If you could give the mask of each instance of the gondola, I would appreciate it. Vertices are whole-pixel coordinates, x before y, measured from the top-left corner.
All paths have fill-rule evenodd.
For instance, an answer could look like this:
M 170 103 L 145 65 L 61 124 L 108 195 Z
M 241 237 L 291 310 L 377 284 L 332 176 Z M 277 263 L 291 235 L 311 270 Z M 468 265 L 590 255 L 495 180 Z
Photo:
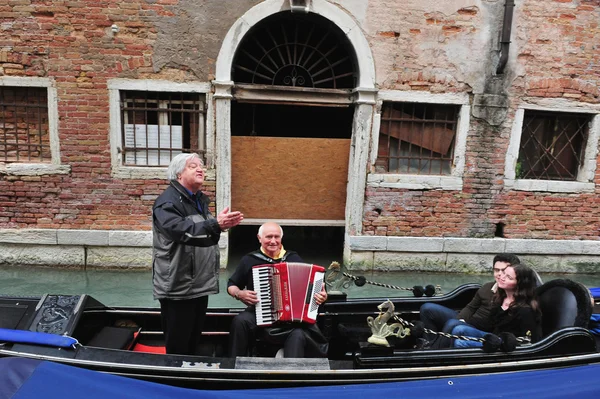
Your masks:
M 228 358 L 226 352 L 229 327 L 232 318 L 242 309 L 210 308 L 207 318 L 200 356 L 164 355 L 159 310 L 155 308 L 109 307 L 87 295 L 45 295 L 41 297 L 0 296 L 0 327 L 6 335 L 0 339 L 0 357 L 17 357 L 41 360 L 170 385 L 198 389 L 229 389 L 317 386 L 404 381 L 573 367 L 600 363 L 598 339 L 587 327 L 593 310 L 589 292 L 584 286 L 567 279 L 556 279 L 537 287 L 543 315 L 544 339 L 535 343 L 525 343 L 509 351 L 485 351 L 479 348 L 431 350 L 415 349 L 415 336 L 390 339 L 390 347 L 367 343 L 372 331 L 367 324 L 367 319 L 382 315 L 379 308 L 388 298 L 349 299 L 342 293 L 331 293 L 328 301 L 319 308 L 318 325 L 330 342 L 328 357 L 321 359 L 287 359 L 276 356 L 277 347 L 260 338 L 255 342 L 251 357 Z M 464 308 L 481 285 L 465 284 L 442 296 L 409 296 L 389 298 L 394 305 L 396 318 L 412 326 L 419 319 L 419 307 L 425 302 L 434 302 L 456 309 Z M 77 342 L 67 345 L 51 342 L 30 341 L 20 334 L 43 332 L 38 336 L 69 337 Z
M 597 378 L 600 368 L 598 364 L 563 368 L 456 377 L 452 377 L 402 382 L 381 382 L 369 384 L 347 384 L 343 385 L 215 391 L 188 389 L 106 374 L 51 362 L 19 358 L 1 358 L 0 363 L 0 390 L 0 398 L 22 399 L 35 397 L 54 398 L 71 398 L 84 396 L 88 399 L 172 399 L 232 399 L 240 396 L 265 399 L 329 399 L 341 393 L 348 397 L 373 398 L 404 397 L 460 399 L 490 397 L 524 397 L 530 399 L 562 399 L 566 397 L 591 398 L 597 397 L 600 392 L 600 383 Z

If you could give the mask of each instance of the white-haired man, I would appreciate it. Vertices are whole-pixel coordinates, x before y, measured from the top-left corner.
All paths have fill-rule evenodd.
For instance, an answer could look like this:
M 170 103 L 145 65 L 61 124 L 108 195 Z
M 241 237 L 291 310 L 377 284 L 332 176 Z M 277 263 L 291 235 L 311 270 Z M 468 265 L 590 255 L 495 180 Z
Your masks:
M 209 210 L 209 198 L 200 191 L 204 182 L 204 165 L 198 155 L 193 153 L 178 154 L 172 159 L 167 172 L 169 185 L 153 204 L 153 290 L 154 298 L 160 301 L 162 326 L 165 337 L 166 353 L 171 354 L 195 354 L 200 339 L 208 303 L 208 295 L 219 293 L 219 254 L 218 243 L 221 232 L 239 224 L 243 219 L 241 212 L 230 212 L 227 207 L 214 218 Z
M 249 348 L 259 332 L 256 320 L 255 306 L 259 301 L 254 286 L 252 271 L 253 266 L 264 264 L 274 264 L 284 262 L 303 262 L 302 258 L 294 251 L 286 251 L 282 244 L 283 230 L 277 223 L 269 222 L 261 225 L 257 236 L 260 243 L 260 248 L 244 256 L 228 281 L 228 293 L 233 297 L 243 302 L 248 307 L 243 311 L 234 317 L 230 331 L 229 344 L 229 353 L 231 357 L 242 356 L 248 356 Z M 315 324 L 297 323 L 287 328 L 263 329 L 267 336 L 283 345 L 283 354 L 285 358 L 322 357 L 326 356 L 328 344 L 326 339 Z M 318 305 L 326 301 L 327 295 L 324 285 L 321 292 L 314 295 Z

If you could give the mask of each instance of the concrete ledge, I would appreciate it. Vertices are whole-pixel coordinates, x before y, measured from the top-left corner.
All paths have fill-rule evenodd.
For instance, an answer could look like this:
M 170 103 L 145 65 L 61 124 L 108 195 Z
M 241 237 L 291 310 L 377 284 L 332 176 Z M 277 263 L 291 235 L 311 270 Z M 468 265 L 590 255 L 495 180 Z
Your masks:
M 506 240 L 501 238 L 495 239 L 481 239 L 459 238 L 443 238 L 443 252 L 469 253 L 473 252 L 482 253 L 496 253 L 505 252 L 506 244 Z
M 427 238 L 415 237 L 410 240 L 400 237 L 387 237 L 387 244 L 386 251 L 403 252 L 443 252 L 444 248 L 444 238 Z
M 574 255 L 583 254 L 583 245 L 584 241 L 566 240 L 537 240 L 507 240 L 506 245 L 506 252 L 519 253 L 544 254 L 554 254 L 558 255 L 565 254 L 572 254 Z M 596 242 L 599 249 L 600 247 L 600 242 Z M 591 242 L 590 243 L 590 249 L 593 248 Z
M 104 267 L 111 268 L 143 268 L 147 269 L 152 267 L 152 248 L 124 247 L 91 247 L 87 249 L 87 262 L 86 266 L 100 268 Z
M 490 271 L 493 257 L 496 253 L 509 252 L 517 254 L 523 262 L 535 268 L 538 272 L 555 273 L 600 273 L 600 241 L 590 240 L 538 240 L 487 238 L 483 239 L 466 238 L 359 236 L 347 236 L 344 251 L 344 264 L 348 270 L 363 271 L 418 271 L 460 273 L 486 273 Z M 152 231 L 118 231 L 31 229 L 0 229 L 0 265 L 32 265 L 123 268 L 150 268 L 152 255 Z M 228 234 L 224 232 L 219 244 L 222 268 L 226 267 L 228 252 Z
M 0 243 L 9 243 L 32 244 L 42 244 L 55 245 L 58 243 L 56 230 L 42 229 L 28 229 L 24 230 L 14 229 L 0 229 Z
M 0 265 L 24 265 L 47 266 L 81 266 L 85 264 L 85 252 L 83 247 L 70 247 L 55 245 L 41 245 L 0 243 Z
M 541 240 L 535 239 L 473 238 L 404 237 L 362 236 L 348 236 L 347 241 L 350 251 L 390 251 L 413 252 L 424 252 L 489 253 L 510 252 L 518 254 L 552 254 L 563 255 L 567 254 L 578 255 L 600 255 L 600 241 L 590 240 Z
M 152 247 L 152 239 L 153 235 L 152 231 L 109 231 L 108 246 L 135 247 Z
M 361 271 L 383 271 L 387 270 L 404 271 L 430 271 L 454 273 L 488 273 L 491 269 L 492 260 L 497 253 L 508 252 L 517 254 L 523 262 L 539 272 L 554 273 L 600 273 L 600 241 L 584 240 L 538 240 L 493 238 L 489 239 L 461 238 L 388 237 L 374 236 L 348 236 L 346 242 L 344 263 L 348 270 Z
M 71 230 L 49 229 L 0 229 L 0 243 L 36 244 L 59 245 L 109 246 L 131 247 L 152 247 L 152 231 L 119 231 L 97 230 Z
M 74 245 L 97 246 L 108 246 L 109 242 L 109 235 L 110 231 L 86 230 L 58 230 L 57 233 L 58 245 Z

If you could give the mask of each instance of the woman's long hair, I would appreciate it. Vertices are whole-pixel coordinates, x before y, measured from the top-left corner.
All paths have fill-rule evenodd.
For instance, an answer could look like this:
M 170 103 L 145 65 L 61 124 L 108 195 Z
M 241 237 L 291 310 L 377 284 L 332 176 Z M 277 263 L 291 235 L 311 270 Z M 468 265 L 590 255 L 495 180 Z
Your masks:
M 539 313 L 538 304 L 535 295 L 535 290 L 537 286 L 537 277 L 534 271 L 530 268 L 521 264 L 515 264 L 510 266 L 515 272 L 516 279 L 517 283 L 514 295 L 514 301 L 509 307 L 509 309 L 514 309 L 520 307 L 530 307 Z M 500 287 L 494 295 L 493 300 L 494 304 L 501 304 L 506 296 L 506 292 L 502 289 Z

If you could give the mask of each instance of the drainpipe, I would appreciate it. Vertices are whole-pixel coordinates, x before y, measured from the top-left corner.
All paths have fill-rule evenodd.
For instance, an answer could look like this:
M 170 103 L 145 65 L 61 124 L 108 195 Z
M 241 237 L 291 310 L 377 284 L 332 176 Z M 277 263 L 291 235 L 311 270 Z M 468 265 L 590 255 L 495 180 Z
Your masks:
M 501 56 L 497 67 L 496 74 L 503 74 L 506 65 L 508 60 L 510 43 L 510 42 L 513 14 L 515 4 L 514 0 L 506 0 L 505 5 L 501 39 L 501 49 L 500 47 Z

